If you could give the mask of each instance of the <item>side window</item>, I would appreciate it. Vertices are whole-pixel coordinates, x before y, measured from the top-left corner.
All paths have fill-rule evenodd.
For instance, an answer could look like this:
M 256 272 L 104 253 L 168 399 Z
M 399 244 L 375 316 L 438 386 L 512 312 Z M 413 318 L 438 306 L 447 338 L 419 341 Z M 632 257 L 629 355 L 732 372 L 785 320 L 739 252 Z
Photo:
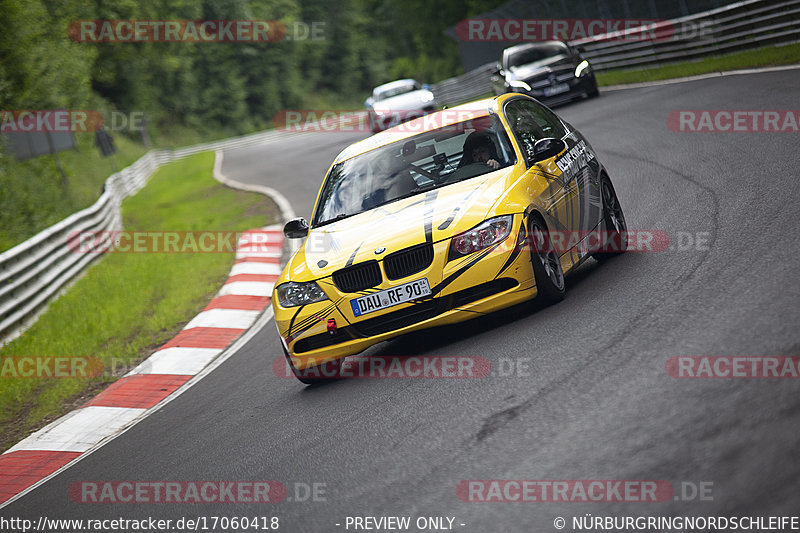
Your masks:
M 505 107 L 506 116 L 516 137 L 524 150 L 531 152 L 536 141 L 543 138 L 562 138 L 567 134 L 560 120 L 551 112 L 543 106 L 529 100 L 520 100 L 509 101 Z

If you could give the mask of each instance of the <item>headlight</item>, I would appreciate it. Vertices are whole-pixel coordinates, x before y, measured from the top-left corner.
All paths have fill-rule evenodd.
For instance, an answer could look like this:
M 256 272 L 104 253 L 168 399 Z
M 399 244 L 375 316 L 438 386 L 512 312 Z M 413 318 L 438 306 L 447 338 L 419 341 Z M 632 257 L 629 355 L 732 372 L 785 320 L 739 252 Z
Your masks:
M 579 63 L 575 70 L 575 77 L 580 77 L 586 69 L 589 69 L 587 72 L 588 72 L 592 71 L 588 68 L 590 67 L 588 61 L 584 60 L 580 63 Z
M 470 230 L 455 236 L 452 238 L 449 256 L 449 260 L 458 258 L 486 248 L 492 245 L 502 241 L 509 235 L 512 225 L 513 219 L 513 215 L 506 215 L 487 220 Z
M 295 307 L 329 299 L 321 289 L 316 282 L 307 282 L 303 283 L 291 282 L 287 282 L 280 285 L 276 289 L 280 305 L 284 307 Z
M 526 91 L 531 91 L 531 89 L 530 85 L 523 81 L 519 80 L 512 80 L 508 82 L 508 83 L 510 87 L 515 88 L 522 89 Z
M 422 95 L 420 100 L 424 103 L 429 102 L 434 100 L 434 96 L 432 93 L 428 92 L 428 93 Z

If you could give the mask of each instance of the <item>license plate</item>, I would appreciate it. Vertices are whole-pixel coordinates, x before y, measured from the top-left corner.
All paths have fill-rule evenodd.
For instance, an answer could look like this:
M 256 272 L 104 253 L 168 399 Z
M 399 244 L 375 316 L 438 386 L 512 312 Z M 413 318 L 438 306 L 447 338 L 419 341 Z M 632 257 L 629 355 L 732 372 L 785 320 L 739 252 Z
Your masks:
M 551 96 L 569 91 L 570 88 L 568 84 L 564 83 L 560 83 L 562 84 L 557 84 L 550 87 L 546 87 L 544 90 L 544 96 Z
M 431 293 L 427 278 L 422 278 L 417 280 L 372 294 L 357 298 L 350 301 L 353 312 L 356 317 L 366 314 L 398 305 L 412 300 L 430 295 Z

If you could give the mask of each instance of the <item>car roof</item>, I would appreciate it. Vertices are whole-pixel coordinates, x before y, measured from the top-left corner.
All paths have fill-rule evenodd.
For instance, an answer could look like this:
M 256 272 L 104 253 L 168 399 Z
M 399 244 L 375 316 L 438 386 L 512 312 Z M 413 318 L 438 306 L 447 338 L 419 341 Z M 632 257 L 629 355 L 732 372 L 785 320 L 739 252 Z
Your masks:
M 555 40 L 550 40 L 548 41 L 543 41 L 532 43 L 524 43 L 512 46 L 504 49 L 504 56 L 508 57 L 507 56 L 516 52 L 528 49 L 539 47 L 543 45 L 549 45 L 556 44 L 567 45 L 563 41 Z
M 381 91 L 397 87 L 418 83 L 416 80 L 408 78 L 410 79 L 403 79 L 394 81 L 375 87 L 374 92 Z
M 508 99 L 513 94 L 506 94 L 500 96 L 474 101 L 426 115 L 386 130 L 349 146 L 338 155 L 334 163 L 338 163 L 382 146 L 411 137 L 423 132 L 475 118 L 489 115 L 497 110 L 504 100 Z
M 524 43 L 512 46 L 506 49 L 506 51 L 514 52 L 525 49 L 539 47 L 545 45 L 557 44 L 566 45 L 563 41 L 557 40 L 549 40 L 547 41 L 542 41 L 530 43 Z

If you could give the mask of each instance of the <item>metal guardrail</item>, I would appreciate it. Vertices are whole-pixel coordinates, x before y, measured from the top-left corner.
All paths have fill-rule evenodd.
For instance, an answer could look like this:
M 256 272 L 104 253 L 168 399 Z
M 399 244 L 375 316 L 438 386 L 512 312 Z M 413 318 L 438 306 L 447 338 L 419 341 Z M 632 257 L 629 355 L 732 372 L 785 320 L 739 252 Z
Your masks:
M 450 106 L 459 104 L 487 93 L 492 93 L 492 85 L 490 79 L 492 74 L 495 70 L 496 63 L 492 62 L 471 71 L 463 75 L 445 80 L 431 86 L 431 90 L 434 94 L 436 98 L 436 102 L 440 105 Z
M 121 204 L 124 199 L 134 194 L 146 185 L 150 177 L 161 165 L 199 152 L 231 149 L 264 143 L 287 133 L 273 130 L 174 150 L 150 151 L 133 164 L 108 178 L 101 196 L 93 205 L 70 216 L 11 249 L 0 254 L 0 346 L 16 337 L 33 324 L 52 299 L 96 259 L 102 256 L 101 243 L 92 241 L 80 242 L 80 233 L 122 230 Z M 304 133 L 291 133 L 298 136 Z
M 647 40 L 622 39 L 618 33 L 600 35 L 570 42 L 570 44 L 580 46 L 585 50 L 584 56 L 590 61 L 595 71 L 651 67 L 762 47 L 800 42 L 800 0 L 745 0 L 712 10 L 659 23 L 654 28 L 632 28 L 625 33 L 635 35 L 649 29 L 666 38 Z M 494 62 L 482 66 L 463 75 L 445 80 L 431 86 L 439 104 L 451 106 L 493 92 L 490 79 L 495 67 Z
M 653 67 L 675 62 L 699 59 L 709 56 L 746 50 L 771 45 L 788 44 L 800 41 L 800 0 L 747 0 L 709 11 L 660 23 L 653 29 L 657 32 L 666 32 L 666 38 L 640 41 L 625 41 L 614 35 L 604 35 L 571 42 L 583 48 L 595 71 L 630 68 Z

